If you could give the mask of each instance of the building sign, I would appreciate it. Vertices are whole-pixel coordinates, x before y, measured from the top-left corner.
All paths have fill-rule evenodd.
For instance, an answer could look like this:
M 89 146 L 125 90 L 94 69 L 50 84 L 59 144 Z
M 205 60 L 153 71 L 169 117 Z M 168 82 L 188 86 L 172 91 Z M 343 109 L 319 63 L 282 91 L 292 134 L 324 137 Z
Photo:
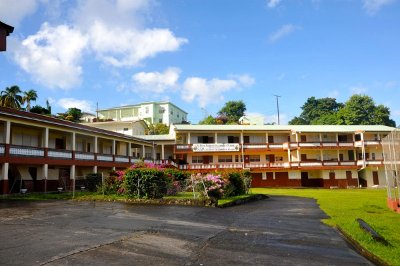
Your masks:
M 240 147 L 241 146 L 237 143 L 222 143 L 206 144 L 198 143 L 192 145 L 192 150 L 195 152 L 228 152 L 239 151 Z

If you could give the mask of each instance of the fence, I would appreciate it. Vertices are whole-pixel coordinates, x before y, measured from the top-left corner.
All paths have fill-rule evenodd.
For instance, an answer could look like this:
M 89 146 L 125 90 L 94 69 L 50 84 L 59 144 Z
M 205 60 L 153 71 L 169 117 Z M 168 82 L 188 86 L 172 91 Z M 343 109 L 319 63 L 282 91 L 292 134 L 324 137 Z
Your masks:
M 400 130 L 396 129 L 389 134 L 382 140 L 383 154 L 384 158 L 385 174 L 387 186 L 388 202 L 388 206 L 394 210 L 400 211 L 400 180 L 399 176 L 400 166 Z

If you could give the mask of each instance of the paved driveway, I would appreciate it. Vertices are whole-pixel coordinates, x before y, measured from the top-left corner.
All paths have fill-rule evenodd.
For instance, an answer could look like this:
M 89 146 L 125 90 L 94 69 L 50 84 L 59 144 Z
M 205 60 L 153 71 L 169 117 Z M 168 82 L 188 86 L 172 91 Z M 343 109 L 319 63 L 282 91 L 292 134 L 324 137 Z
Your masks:
M 312 199 L 289 197 L 272 197 L 268 199 L 225 209 L 177 206 L 143 206 L 113 203 L 57 201 L 49 202 L 10 202 L 0 201 L 0 265 L 233 265 L 371 265 L 368 261 L 349 248 L 336 231 L 322 224 L 319 220 L 326 217 Z

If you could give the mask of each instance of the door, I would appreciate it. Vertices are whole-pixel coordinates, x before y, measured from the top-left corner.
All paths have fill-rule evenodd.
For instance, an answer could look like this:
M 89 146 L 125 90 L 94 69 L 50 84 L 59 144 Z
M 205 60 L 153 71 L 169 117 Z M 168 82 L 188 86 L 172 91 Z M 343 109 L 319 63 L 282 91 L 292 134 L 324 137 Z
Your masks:
M 245 155 L 244 158 L 244 163 L 249 163 L 250 162 L 249 155 Z
M 301 154 L 301 161 L 307 161 L 307 155 L 305 154 Z
M 65 149 L 65 143 L 64 139 L 58 138 L 56 138 L 55 141 L 55 149 Z
M 344 155 L 343 154 L 339 154 L 339 161 L 344 161 Z
M 275 161 L 275 155 L 273 154 L 268 155 L 269 157 L 269 161 L 270 163 L 274 163 Z
M 307 187 L 308 185 L 308 172 L 301 172 L 301 186 L 303 187 Z
M 330 180 L 334 180 L 335 178 L 335 172 L 330 172 L 329 174 L 329 178 Z
M 352 172 L 350 171 L 346 171 L 346 179 L 348 180 L 352 180 Z
M 301 139 L 300 137 L 301 141 L 302 142 L 306 142 L 307 140 L 306 135 L 301 135 Z
M 209 164 L 209 156 L 203 156 L 203 164 Z
M 354 151 L 350 150 L 348 152 L 348 156 L 350 161 L 354 161 Z
M 244 143 L 250 143 L 250 137 L 248 136 L 244 136 L 243 139 Z
M 274 143 L 274 137 L 272 136 L 268 136 L 268 143 Z
M 377 171 L 373 171 L 372 173 L 373 177 L 373 185 L 379 185 L 379 178 L 378 173 Z

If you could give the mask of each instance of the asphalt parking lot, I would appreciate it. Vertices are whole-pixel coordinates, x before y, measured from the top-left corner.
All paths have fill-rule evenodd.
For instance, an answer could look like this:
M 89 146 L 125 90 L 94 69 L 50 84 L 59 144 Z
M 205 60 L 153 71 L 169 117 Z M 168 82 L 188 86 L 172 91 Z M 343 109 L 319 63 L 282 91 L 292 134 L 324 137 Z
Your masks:
M 151 206 L 101 202 L 47 201 L 40 202 L 0 201 L 0 265 L 371 265 L 371 263 L 351 249 L 336 231 L 319 221 L 327 216 L 318 208 L 315 200 L 295 197 L 273 197 L 264 200 L 224 209 L 180 206 Z

